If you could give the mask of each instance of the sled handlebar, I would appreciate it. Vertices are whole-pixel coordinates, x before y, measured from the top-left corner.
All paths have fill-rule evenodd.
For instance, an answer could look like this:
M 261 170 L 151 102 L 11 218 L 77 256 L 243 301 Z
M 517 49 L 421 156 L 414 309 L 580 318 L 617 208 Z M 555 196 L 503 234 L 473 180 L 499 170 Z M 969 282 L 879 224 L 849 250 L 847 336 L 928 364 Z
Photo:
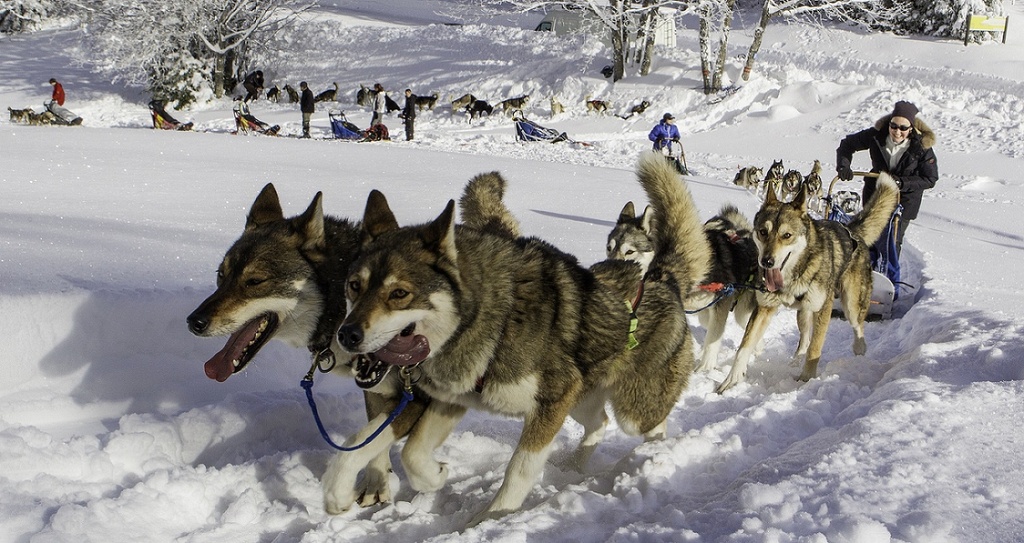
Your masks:
M 857 176 L 875 178 L 879 177 L 879 173 L 873 172 L 854 171 L 852 172 L 855 177 Z M 834 186 L 841 179 L 837 174 L 830 183 L 827 193 L 828 195 L 832 194 Z

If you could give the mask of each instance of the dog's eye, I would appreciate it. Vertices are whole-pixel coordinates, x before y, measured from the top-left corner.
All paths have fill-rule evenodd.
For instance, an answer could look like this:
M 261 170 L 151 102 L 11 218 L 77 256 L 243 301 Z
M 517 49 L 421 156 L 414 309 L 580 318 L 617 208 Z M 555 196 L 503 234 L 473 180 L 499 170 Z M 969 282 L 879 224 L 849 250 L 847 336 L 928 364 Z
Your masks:
M 793 237 L 793 234 L 788 232 L 784 234 L 783 234 L 782 238 L 787 240 Z
M 633 250 L 627 250 L 625 254 L 627 255 L 625 256 L 630 256 L 634 254 L 636 252 Z
M 265 282 L 265 279 L 260 277 L 255 277 L 257 278 L 251 278 L 246 281 L 246 286 L 252 287 L 257 286 Z
M 348 282 L 348 287 L 349 291 L 353 294 L 358 294 L 361 289 L 361 284 L 357 281 L 353 280 Z
M 758 235 L 763 238 L 767 238 L 768 234 L 768 229 L 766 228 L 762 228 L 758 230 Z
M 390 298 L 395 300 L 402 299 L 408 296 L 409 292 L 405 290 L 401 289 L 394 289 L 390 294 Z

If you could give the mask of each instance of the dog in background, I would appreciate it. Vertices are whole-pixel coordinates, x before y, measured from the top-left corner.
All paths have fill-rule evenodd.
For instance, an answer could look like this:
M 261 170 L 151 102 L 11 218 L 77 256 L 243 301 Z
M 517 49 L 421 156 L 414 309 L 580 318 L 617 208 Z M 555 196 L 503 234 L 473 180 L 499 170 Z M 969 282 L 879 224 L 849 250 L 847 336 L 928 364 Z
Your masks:
M 551 117 L 564 113 L 564 108 L 563 104 L 559 101 L 557 97 L 553 95 L 550 99 Z
M 485 113 L 489 116 L 493 113 L 494 107 L 484 100 L 477 99 L 466 107 L 467 112 L 469 112 L 471 120 L 483 115 Z
M 749 167 L 739 169 L 733 180 L 734 185 L 749 189 L 756 189 L 761 181 L 763 173 L 763 169 L 755 166 L 747 166 Z
M 801 191 L 803 184 L 803 176 L 798 170 L 789 170 L 784 175 L 781 183 L 779 187 L 777 196 L 784 201 L 791 201 L 796 197 L 797 193 Z
M 530 98 L 529 94 L 517 97 L 506 99 L 498 103 L 504 114 L 509 115 L 512 111 L 525 109 L 524 108 L 528 105 Z
M 419 111 L 423 111 L 424 109 L 431 110 L 435 107 L 436 103 L 439 98 L 439 94 L 435 92 L 429 95 L 416 95 L 415 104 Z
M 14 123 L 29 123 L 32 115 L 36 112 L 31 108 L 15 109 L 8 107 L 10 114 L 10 121 Z
M 466 109 L 477 101 L 477 99 L 473 94 L 467 93 L 456 99 L 451 100 L 452 111 L 454 112 L 462 109 Z
M 594 112 L 604 114 L 610 109 L 611 103 L 608 101 L 598 100 L 592 99 L 592 95 L 588 95 L 585 100 L 585 102 L 588 113 Z
M 368 107 L 372 106 L 373 102 L 374 95 L 373 90 L 361 84 L 356 96 L 356 103 L 361 106 Z
M 800 336 L 793 362 L 803 365 L 798 380 L 805 381 L 815 377 L 836 297 L 840 299 L 844 313 L 854 332 L 853 354 L 865 355 L 864 323 L 868 314 L 872 289 L 869 249 L 886 228 L 899 199 L 899 189 L 890 175 L 883 173 L 878 178 L 876 191 L 861 213 L 846 225 L 834 221 L 813 219 L 807 212 L 805 191 L 800 189 L 792 202 L 781 201 L 772 191 L 767 191 L 764 202 L 754 218 L 754 241 L 757 248 L 757 259 L 765 290 L 756 294 L 756 306 L 748 324 L 729 375 L 716 389 L 721 394 L 745 379 L 748 365 L 772 318 L 781 305 L 796 310 Z
M 824 202 L 823 181 L 821 177 L 822 166 L 819 160 L 815 160 L 810 173 L 805 176 L 803 183 L 804 189 L 807 195 L 808 209 L 820 216 L 824 212 L 823 208 Z
M 282 89 L 287 95 L 290 103 L 298 103 L 300 100 L 300 96 L 298 92 L 292 87 L 288 83 Z
M 267 99 L 274 102 L 279 102 L 281 90 L 276 84 L 273 87 L 267 90 L 266 95 Z
M 575 258 L 536 238 L 510 238 L 455 226 L 453 201 L 433 222 L 401 228 L 382 193 L 371 193 L 362 224 L 368 240 L 347 281 L 348 314 L 339 330 L 339 339 L 350 354 L 372 357 L 385 369 L 395 364 L 417 364 L 420 387 L 434 399 L 413 432 L 432 436 L 433 443 L 409 441 L 402 458 L 420 466 L 419 473 L 441 473 L 435 480 L 442 482 L 446 470 L 423 445 L 440 445 L 470 407 L 525 418 L 522 433 L 506 469 L 504 481 L 489 506 L 473 518 L 470 525 L 517 510 L 537 480 L 567 415 L 582 423 L 585 434 L 574 458 L 584 463 L 603 436 L 608 420 L 604 405 L 610 403 L 622 430 L 654 439 L 665 436 L 668 417 L 692 373 L 692 341 L 680 298 L 706 270 L 708 256 L 702 246 L 696 206 L 674 169 L 659 155 L 651 153 L 640 161 L 638 176 L 658 216 L 667 217 L 658 229 L 655 254 L 641 300 L 637 300 L 640 282 L 638 265 L 609 259 L 584 269 Z M 631 313 L 638 319 L 639 326 L 630 333 Z
M 624 119 L 628 119 L 636 115 L 641 115 L 650 107 L 651 103 L 647 100 L 643 100 L 638 104 L 632 106 L 628 114 L 620 117 Z
M 328 89 L 318 94 L 314 98 L 314 102 L 318 103 L 321 102 L 330 101 L 334 102 L 337 101 L 337 94 L 339 87 L 338 82 L 333 82 L 334 88 L 332 89 Z

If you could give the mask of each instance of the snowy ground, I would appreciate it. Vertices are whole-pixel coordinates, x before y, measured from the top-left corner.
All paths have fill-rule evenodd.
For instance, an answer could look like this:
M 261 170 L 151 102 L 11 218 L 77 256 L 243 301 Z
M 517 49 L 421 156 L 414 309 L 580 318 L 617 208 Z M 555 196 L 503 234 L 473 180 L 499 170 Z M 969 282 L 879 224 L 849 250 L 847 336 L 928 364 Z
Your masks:
M 306 80 L 316 92 L 338 81 L 348 119 L 365 128 L 371 114 L 353 103 L 359 84 L 383 83 L 397 99 L 404 88 L 448 98 L 468 91 L 491 102 L 530 92 L 529 116 L 592 146 L 514 143 L 512 123 L 500 116 L 469 122 L 443 105 L 418 117 L 416 142 L 360 144 L 331 141 L 326 107 L 314 115 L 314 132 L 325 140 L 233 136 L 229 99 L 174 114 L 195 123 L 198 133 L 153 132 L 142 91 L 112 86 L 69 59 L 79 35 L 61 27 L 0 40 L 0 106 L 41 108 L 51 76 L 64 81 L 69 108 L 86 119 L 81 128 L 25 127 L 0 119 L 0 325 L 6 336 L 0 364 L 0 542 L 201 541 L 320 542 L 324 541 L 911 542 L 1024 540 L 1024 466 L 1021 461 L 1024 384 L 1020 266 L 1024 259 L 1024 228 L 1017 210 L 1024 207 L 1024 46 L 1015 34 L 1008 43 L 966 47 L 959 41 L 772 25 L 751 81 L 718 104 L 699 93 L 694 21 L 683 19 L 678 50 L 661 51 L 653 76 L 610 83 L 597 73 L 608 60 L 599 45 L 530 32 L 539 17 L 511 16 L 451 27 L 452 3 L 420 1 L 391 14 L 388 3 L 337 0 L 288 35 L 289 49 L 263 67 L 271 84 Z M 476 172 L 499 170 L 511 181 L 507 200 L 528 234 L 544 237 L 588 263 L 601 259 L 607 231 L 626 199 L 643 200 L 630 170 L 650 128 L 666 110 L 678 115 L 692 177 L 686 181 L 707 217 L 728 201 L 752 215 L 757 199 L 729 183 L 738 166 L 767 166 L 777 158 L 804 172 L 818 158 L 831 173 L 839 137 L 873 123 L 899 99 L 910 99 L 937 133 L 940 180 L 908 234 L 903 258 L 909 281 L 895 319 L 867 326 L 868 355 L 850 355 L 851 331 L 841 320 L 832 323 L 818 379 L 801 385 L 787 361 L 797 342 L 793 314 L 782 311 L 769 328 L 765 353 L 751 365 L 748 381 L 720 397 L 712 391 L 727 371 L 741 332 L 730 324 L 718 370 L 695 376 L 671 417 L 669 439 L 645 444 L 613 428 L 582 475 L 557 467 L 581 433 L 571 422 L 560 435 L 553 460 L 519 512 L 463 532 L 462 526 L 492 499 L 519 433 L 519 421 L 472 412 L 436 454 L 450 469 L 449 484 L 434 494 L 415 494 L 398 468 L 392 479 L 395 503 L 329 517 L 323 510 L 319 481 L 330 453 L 316 432 L 298 384 L 307 367 L 306 353 L 273 344 L 242 374 L 220 384 L 206 378 L 201 365 L 223 342 L 190 336 L 183 319 L 214 287 L 214 271 L 263 183 L 275 182 L 287 213 L 299 213 L 321 189 L 327 213 L 358 218 L 370 188 L 383 189 L 404 223 L 432 219 Z M 322 412 L 337 437 L 352 433 L 364 423 L 361 395 L 350 381 L 320 379 L 316 388 Z M 655 104 L 642 118 L 588 117 L 581 103 L 586 95 L 609 100 L 620 115 L 643 98 Z M 252 112 L 294 136 L 300 131 L 297 106 L 259 101 Z M 568 112 L 550 119 L 547 98 L 557 93 Z M 752 34 L 744 29 L 731 37 L 739 56 Z M 397 137 L 402 125 L 392 117 L 385 121 Z M 1009 5 L 1011 18 L 1024 16 L 1024 7 Z

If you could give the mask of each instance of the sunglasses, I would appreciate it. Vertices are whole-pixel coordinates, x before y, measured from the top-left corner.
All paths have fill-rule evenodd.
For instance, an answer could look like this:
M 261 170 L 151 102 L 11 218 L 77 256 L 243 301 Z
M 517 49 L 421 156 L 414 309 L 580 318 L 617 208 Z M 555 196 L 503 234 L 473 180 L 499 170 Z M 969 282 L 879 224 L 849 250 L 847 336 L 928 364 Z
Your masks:
M 889 129 L 893 130 L 897 130 L 902 132 L 909 131 L 912 127 L 909 125 L 900 125 L 893 123 L 889 123 Z

